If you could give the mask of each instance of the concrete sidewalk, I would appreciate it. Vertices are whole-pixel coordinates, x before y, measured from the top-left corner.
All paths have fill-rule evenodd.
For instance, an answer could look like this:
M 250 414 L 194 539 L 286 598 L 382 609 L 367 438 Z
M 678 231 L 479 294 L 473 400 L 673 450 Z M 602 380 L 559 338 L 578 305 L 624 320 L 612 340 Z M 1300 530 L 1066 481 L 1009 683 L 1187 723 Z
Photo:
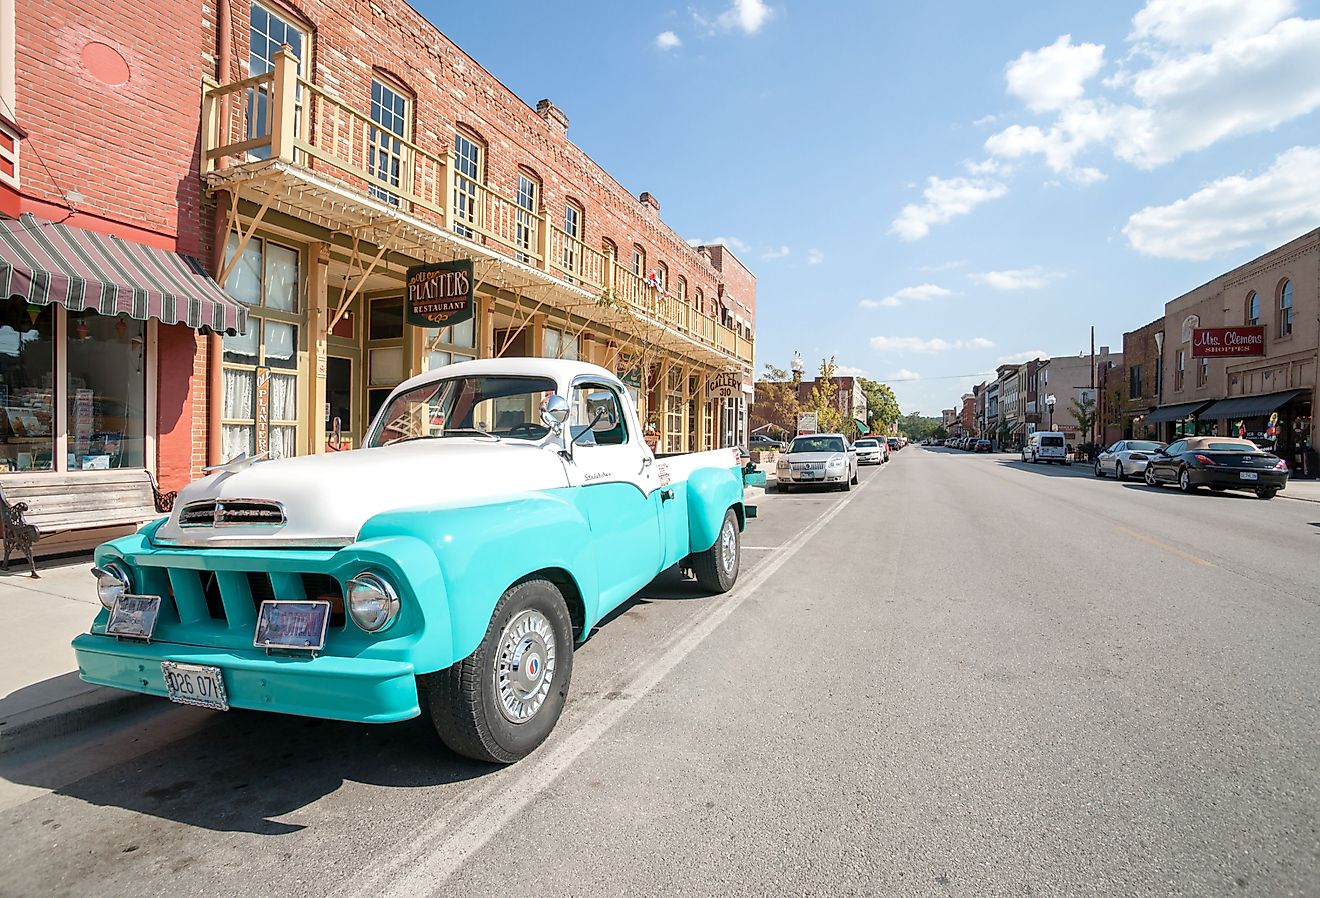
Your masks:
M 1278 497 L 1285 497 L 1290 499 L 1320 503 L 1320 481 L 1314 480 L 1290 480 L 1284 490 L 1279 493 Z
M 87 555 L 38 563 L 40 579 L 33 579 L 15 564 L 9 572 L 0 572 L 0 611 L 8 625 L 0 630 L 0 753 L 78 728 L 117 712 L 125 701 L 135 698 L 130 694 L 82 683 L 78 676 L 71 640 L 87 630 L 100 608 L 90 570 L 91 556 Z

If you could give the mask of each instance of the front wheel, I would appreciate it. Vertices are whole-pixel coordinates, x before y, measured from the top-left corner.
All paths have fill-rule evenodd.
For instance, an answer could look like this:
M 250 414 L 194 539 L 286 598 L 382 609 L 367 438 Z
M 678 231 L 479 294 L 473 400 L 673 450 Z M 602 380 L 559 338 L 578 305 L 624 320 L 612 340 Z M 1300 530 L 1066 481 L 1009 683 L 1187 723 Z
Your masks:
M 851 478 L 850 484 L 857 485 L 859 482 L 859 470 L 855 469 Z
M 737 579 L 740 567 L 740 534 L 737 513 L 731 508 L 727 511 L 714 545 L 708 549 L 692 556 L 691 566 L 699 585 L 712 593 L 725 593 L 733 587 Z
M 573 632 L 569 612 L 559 587 L 545 579 L 528 579 L 507 589 L 497 604 L 483 640 L 471 655 L 450 667 L 424 677 L 422 684 L 431 721 L 444 744 L 458 754 L 484 762 L 507 764 L 520 760 L 543 743 L 555 726 L 567 698 L 573 663 Z
M 1103 478 L 1105 474 L 1099 460 L 1096 460 L 1094 468 L 1094 475 L 1098 478 Z
M 1157 487 L 1160 485 L 1155 475 L 1154 470 L 1151 466 L 1148 466 L 1144 473 L 1144 481 L 1147 486 L 1152 487 Z

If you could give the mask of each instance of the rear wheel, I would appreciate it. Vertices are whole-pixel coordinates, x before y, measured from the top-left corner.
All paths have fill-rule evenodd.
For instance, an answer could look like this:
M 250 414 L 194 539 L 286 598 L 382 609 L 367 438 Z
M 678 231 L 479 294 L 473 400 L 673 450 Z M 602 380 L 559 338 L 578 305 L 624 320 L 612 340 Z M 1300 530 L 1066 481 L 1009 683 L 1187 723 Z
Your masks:
M 1178 486 L 1181 492 L 1186 493 L 1191 493 L 1195 491 L 1197 486 L 1191 482 L 1189 471 L 1185 466 L 1179 471 Z
M 1121 461 L 1120 462 L 1116 462 L 1115 475 L 1116 480 L 1120 481 L 1124 481 L 1126 477 Z
M 1271 500 L 1277 493 L 1279 488 L 1271 487 L 1258 487 L 1255 491 L 1258 498 L 1264 500 Z
M 694 574 L 701 587 L 713 593 L 723 593 L 731 589 L 737 580 L 740 564 L 740 536 L 737 513 L 731 507 L 726 513 L 714 545 L 705 551 L 692 556 L 691 565 Z
M 477 650 L 455 665 L 422 678 L 430 718 L 442 741 L 454 752 L 481 761 L 504 764 L 516 762 L 537 748 L 551 734 L 567 698 L 573 663 L 573 630 L 568 610 L 559 587 L 546 579 L 530 579 L 510 587 L 497 603 L 485 635 Z

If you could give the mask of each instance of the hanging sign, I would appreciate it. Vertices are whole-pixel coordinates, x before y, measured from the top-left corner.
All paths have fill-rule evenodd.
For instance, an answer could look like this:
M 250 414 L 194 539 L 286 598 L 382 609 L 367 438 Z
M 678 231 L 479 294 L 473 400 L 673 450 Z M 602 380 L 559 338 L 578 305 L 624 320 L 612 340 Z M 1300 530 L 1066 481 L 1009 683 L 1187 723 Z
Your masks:
M 1219 328 L 1195 328 L 1192 333 L 1192 358 L 1217 357 L 1240 357 L 1263 356 L 1265 352 L 1264 326 L 1239 326 Z
M 260 455 L 269 451 L 270 415 L 270 388 L 271 370 L 267 367 L 257 367 L 256 372 L 256 389 L 254 415 L 255 425 L 254 455 Z
M 717 399 L 730 399 L 737 398 L 742 390 L 742 376 L 740 372 L 732 371 L 721 371 L 710 376 L 708 384 L 708 392 L 711 397 Z
M 642 378 L 641 368 L 634 356 L 624 353 L 618 353 L 615 369 L 617 375 L 626 386 L 640 390 Z
M 410 267 L 406 274 L 406 313 L 409 324 L 424 327 L 447 326 L 465 321 L 473 316 L 473 263 L 471 259 L 427 264 Z

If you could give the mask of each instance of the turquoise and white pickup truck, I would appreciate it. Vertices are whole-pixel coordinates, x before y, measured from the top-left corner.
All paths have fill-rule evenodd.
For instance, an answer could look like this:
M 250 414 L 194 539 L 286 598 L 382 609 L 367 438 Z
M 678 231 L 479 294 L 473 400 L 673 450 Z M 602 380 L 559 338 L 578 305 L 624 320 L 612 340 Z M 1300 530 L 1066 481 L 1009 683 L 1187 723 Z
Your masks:
M 238 458 L 181 491 L 170 516 L 97 548 L 94 573 L 103 610 L 74 646 L 83 680 L 217 709 L 244 708 L 359 722 L 394 722 L 428 712 L 442 740 L 457 753 L 497 763 L 514 763 L 546 740 L 569 694 L 574 644 L 585 640 L 595 624 L 669 566 L 680 565 L 711 593 L 730 590 L 739 574 L 741 532 L 749 515 L 736 448 L 657 458 L 645 444 L 630 397 L 616 376 L 593 364 L 543 359 L 497 359 L 461 363 L 416 377 L 395 388 L 357 451 L 270 461 Z

